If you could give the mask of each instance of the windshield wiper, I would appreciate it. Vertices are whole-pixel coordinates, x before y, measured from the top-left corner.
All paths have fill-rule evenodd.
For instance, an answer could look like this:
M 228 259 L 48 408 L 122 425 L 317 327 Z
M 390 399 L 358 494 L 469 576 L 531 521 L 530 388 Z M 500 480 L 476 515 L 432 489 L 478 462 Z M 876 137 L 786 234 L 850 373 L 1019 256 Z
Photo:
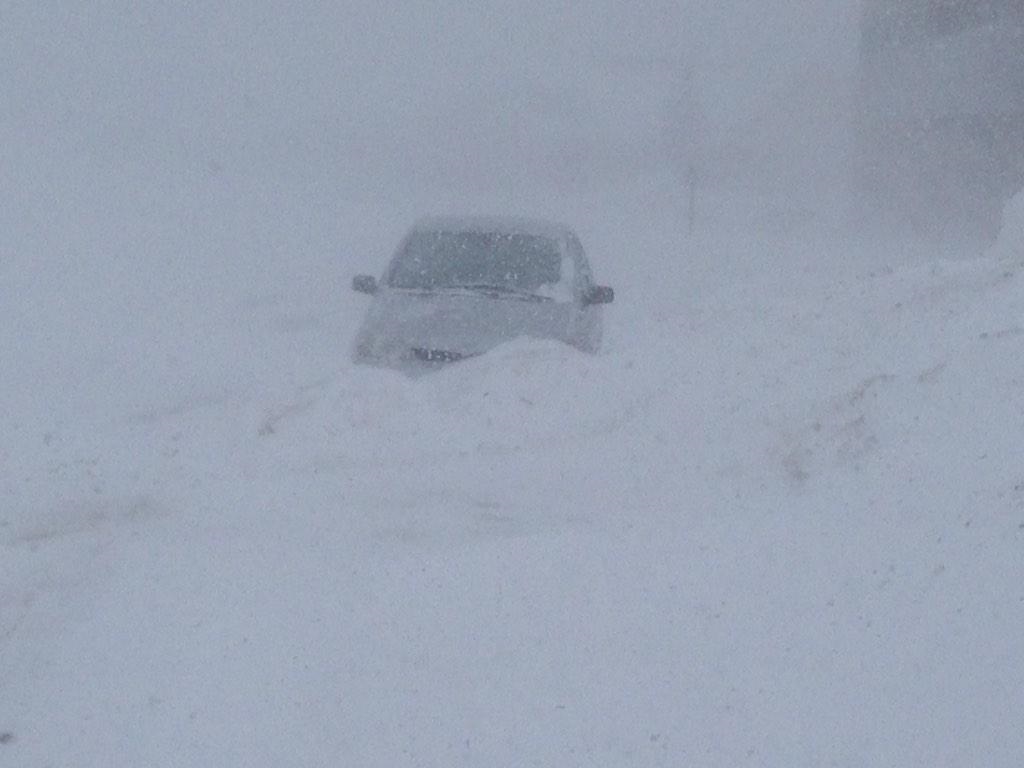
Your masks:
M 468 284 L 464 285 L 450 286 L 451 289 L 458 290 L 464 290 L 486 294 L 508 296 L 533 301 L 551 301 L 551 297 L 544 296 L 521 289 L 505 285 L 487 284 Z

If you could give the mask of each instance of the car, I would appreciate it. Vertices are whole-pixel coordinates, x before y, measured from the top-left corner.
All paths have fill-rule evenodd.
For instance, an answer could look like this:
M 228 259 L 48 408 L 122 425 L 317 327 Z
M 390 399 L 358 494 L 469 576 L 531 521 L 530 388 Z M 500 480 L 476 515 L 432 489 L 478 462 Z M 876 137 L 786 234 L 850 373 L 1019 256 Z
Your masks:
M 603 330 L 603 306 L 615 300 L 613 288 L 595 284 L 587 257 L 577 235 L 566 225 L 539 220 L 501 217 L 448 217 L 419 220 L 406 235 L 381 279 L 362 274 L 353 278 L 353 290 L 373 297 L 356 337 L 353 359 L 360 363 L 399 364 L 405 363 L 442 364 L 477 356 L 501 344 L 520 337 L 557 340 L 592 354 L 600 349 Z

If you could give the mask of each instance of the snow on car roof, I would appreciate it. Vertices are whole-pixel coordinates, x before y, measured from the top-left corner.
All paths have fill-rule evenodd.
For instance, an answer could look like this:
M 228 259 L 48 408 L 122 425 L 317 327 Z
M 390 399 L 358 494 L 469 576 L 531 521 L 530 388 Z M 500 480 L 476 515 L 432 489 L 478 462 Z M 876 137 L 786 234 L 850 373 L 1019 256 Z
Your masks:
M 496 216 L 444 216 L 442 217 L 427 217 L 416 222 L 413 228 L 413 232 L 434 231 L 483 232 L 532 235 L 562 240 L 574 235 L 572 229 L 567 225 L 557 222 L 531 218 Z

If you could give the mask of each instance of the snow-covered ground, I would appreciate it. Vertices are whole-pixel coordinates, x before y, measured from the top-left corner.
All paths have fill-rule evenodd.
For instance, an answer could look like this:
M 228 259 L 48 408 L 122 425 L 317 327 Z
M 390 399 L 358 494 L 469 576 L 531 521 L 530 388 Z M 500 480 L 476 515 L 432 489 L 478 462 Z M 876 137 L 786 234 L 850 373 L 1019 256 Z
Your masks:
M 667 185 L 649 182 L 538 194 L 516 213 L 552 215 L 578 226 L 601 281 L 618 289 L 600 356 L 526 339 L 425 377 L 351 366 L 346 356 L 366 299 L 347 290 L 353 272 L 378 270 L 413 215 L 450 210 L 506 210 L 501 194 L 466 199 L 391 193 L 350 199 L 329 189 L 199 168 L 191 178 L 156 175 L 144 164 L 104 176 L 88 166 L 60 170 L 72 197 L 49 201 L 44 167 L 22 210 L 7 208 L 0 274 L 0 765 L 303 766 L 714 766 L 1021 765 L 1024 688 L 1024 276 L 1020 241 L 1007 237 L 997 254 L 947 261 L 918 246 L 851 236 L 827 223 L 739 203 L 688 236 Z

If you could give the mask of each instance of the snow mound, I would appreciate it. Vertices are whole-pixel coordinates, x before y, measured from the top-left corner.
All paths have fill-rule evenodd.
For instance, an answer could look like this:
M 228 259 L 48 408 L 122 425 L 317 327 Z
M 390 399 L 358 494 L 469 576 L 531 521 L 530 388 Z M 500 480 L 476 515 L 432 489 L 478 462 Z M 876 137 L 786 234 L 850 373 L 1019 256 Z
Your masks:
M 609 357 L 587 355 L 558 342 L 521 339 L 501 346 L 484 355 L 414 378 L 397 372 L 357 366 L 348 367 L 314 393 L 298 394 L 294 400 L 266 410 L 256 428 L 260 435 L 292 446 L 296 456 L 308 456 L 311 448 L 326 454 L 343 455 L 356 464 L 437 459 L 438 455 L 467 456 L 475 452 L 502 454 L 604 437 L 624 427 L 666 389 L 656 381 L 635 377 L 628 362 Z

